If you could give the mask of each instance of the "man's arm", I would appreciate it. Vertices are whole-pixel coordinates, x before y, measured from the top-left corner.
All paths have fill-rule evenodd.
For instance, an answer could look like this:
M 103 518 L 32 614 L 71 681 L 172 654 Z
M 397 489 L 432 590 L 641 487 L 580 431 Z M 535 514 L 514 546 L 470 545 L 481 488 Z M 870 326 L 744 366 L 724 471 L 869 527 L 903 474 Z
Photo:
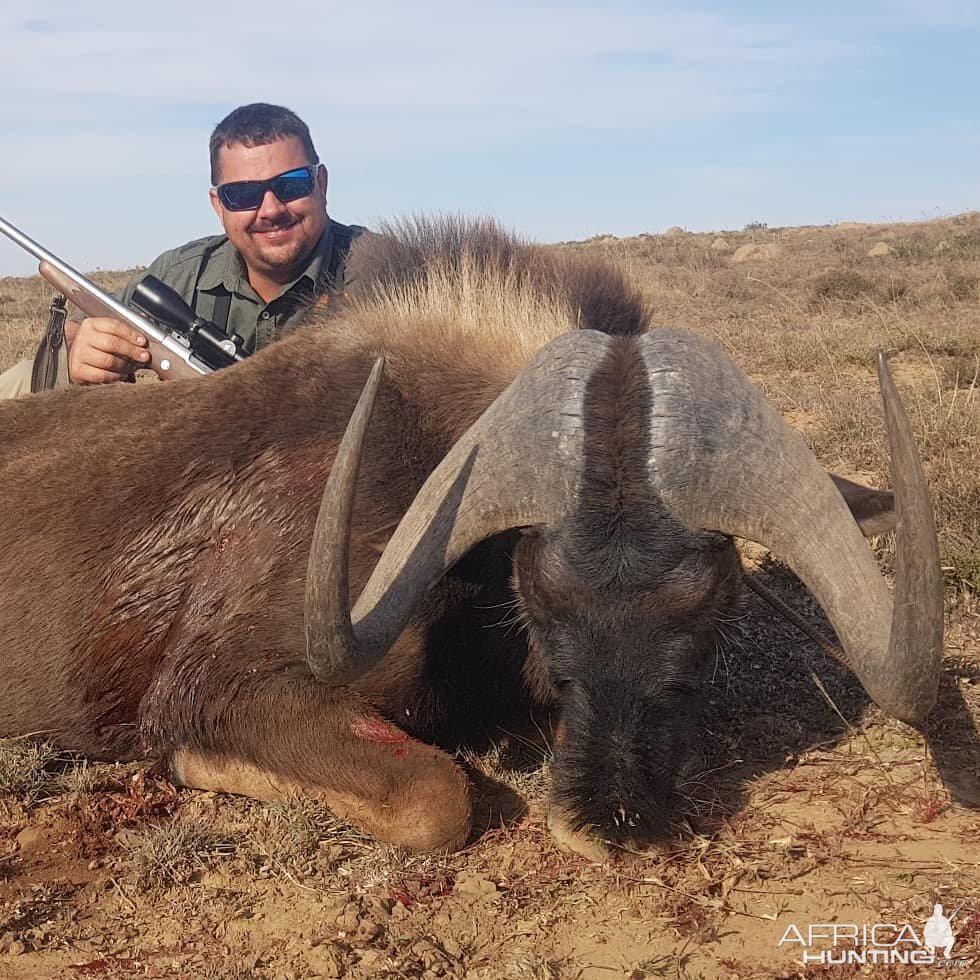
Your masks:
M 117 319 L 106 317 L 86 317 L 80 321 L 70 320 L 65 325 L 68 376 L 72 384 L 104 384 L 130 379 L 138 368 L 145 366 L 150 359 L 146 338 L 131 326 Z M 117 297 L 125 305 L 129 305 L 136 286 L 145 275 L 152 274 L 165 281 L 170 264 L 169 253 L 163 253 L 145 270 L 132 277 Z

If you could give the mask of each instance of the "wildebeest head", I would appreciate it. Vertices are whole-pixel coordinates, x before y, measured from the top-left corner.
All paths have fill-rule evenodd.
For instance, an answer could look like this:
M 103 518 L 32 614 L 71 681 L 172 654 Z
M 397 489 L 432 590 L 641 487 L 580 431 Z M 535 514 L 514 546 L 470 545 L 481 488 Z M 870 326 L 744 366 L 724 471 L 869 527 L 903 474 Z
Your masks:
M 895 613 L 887 588 L 844 499 L 804 444 L 718 347 L 695 334 L 663 330 L 627 338 L 577 330 L 550 342 L 456 444 L 417 495 L 351 613 L 346 572 L 350 512 L 359 450 L 381 369 L 376 365 L 331 473 L 311 549 L 307 589 L 307 640 L 310 663 L 321 680 L 343 684 L 383 658 L 424 594 L 474 544 L 506 529 L 527 529 L 515 555 L 514 586 L 530 635 L 529 680 L 552 695 L 562 709 L 552 794 L 564 822 L 614 840 L 644 842 L 663 832 L 665 808 L 697 725 L 702 686 L 720 622 L 730 613 L 738 591 L 739 567 L 731 537 L 744 537 L 768 547 L 793 568 L 825 609 L 860 680 L 878 705 L 905 722 L 921 722 L 935 701 L 942 642 L 942 597 L 936 538 L 925 483 L 903 411 L 882 358 L 879 371 L 888 426 L 899 529 Z
M 557 522 L 527 531 L 514 558 L 514 590 L 527 629 L 530 651 L 526 674 L 539 700 L 557 702 L 561 719 L 556 739 L 552 807 L 573 830 L 599 829 L 605 839 L 640 844 L 663 834 L 678 771 L 689 760 L 699 727 L 704 682 L 714 660 L 719 624 L 732 614 L 740 592 L 740 565 L 730 536 L 687 528 L 671 515 L 649 483 L 648 464 L 650 441 L 651 393 L 643 362 L 629 342 L 612 346 L 591 375 L 583 396 L 583 455 L 581 479 L 571 511 Z
M 552 803 L 573 830 L 597 828 L 605 839 L 641 844 L 664 834 L 677 774 L 691 756 L 698 734 L 704 682 L 715 661 L 719 627 L 732 613 L 740 592 L 740 563 L 730 538 L 716 533 L 689 532 L 653 503 L 631 507 L 624 520 L 601 510 L 590 515 L 574 514 L 555 527 L 528 534 L 516 549 L 514 585 L 526 626 L 531 651 L 525 673 L 540 700 L 557 702 L 561 719 L 556 738 Z

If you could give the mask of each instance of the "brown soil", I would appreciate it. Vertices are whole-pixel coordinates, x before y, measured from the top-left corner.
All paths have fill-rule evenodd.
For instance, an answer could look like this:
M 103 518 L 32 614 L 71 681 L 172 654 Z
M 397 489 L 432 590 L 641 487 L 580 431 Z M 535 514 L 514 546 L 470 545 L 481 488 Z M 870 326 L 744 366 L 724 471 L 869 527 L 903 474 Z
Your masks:
M 685 824 L 676 839 L 646 855 L 618 855 L 602 866 L 560 851 L 545 828 L 546 765 L 509 769 L 503 752 L 470 760 L 484 801 L 515 792 L 525 804 L 504 821 L 497 815 L 465 852 L 438 858 L 413 857 L 383 847 L 304 805 L 280 807 L 172 788 L 142 766 L 50 767 L 48 798 L 32 802 L 8 796 L 0 815 L 0 978 L 138 977 L 291 978 L 320 977 L 789 977 L 802 976 L 800 945 L 778 945 L 790 924 L 908 922 L 919 932 L 937 900 L 950 910 L 964 903 L 954 923 L 960 937 L 956 955 L 980 962 L 980 813 L 953 797 L 977 804 L 980 766 L 975 720 L 980 716 L 980 614 L 964 611 L 949 636 L 949 662 L 929 739 L 880 715 L 845 673 L 751 599 L 737 639 L 725 653 L 713 682 L 704 752 L 708 773 L 691 789 Z M 807 596 L 785 570 L 764 560 L 757 573 L 796 606 L 806 608 Z M 935 967 L 900 967 L 895 976 L 934 975 Z M 852 967 L 825 976 L 864 975 Z

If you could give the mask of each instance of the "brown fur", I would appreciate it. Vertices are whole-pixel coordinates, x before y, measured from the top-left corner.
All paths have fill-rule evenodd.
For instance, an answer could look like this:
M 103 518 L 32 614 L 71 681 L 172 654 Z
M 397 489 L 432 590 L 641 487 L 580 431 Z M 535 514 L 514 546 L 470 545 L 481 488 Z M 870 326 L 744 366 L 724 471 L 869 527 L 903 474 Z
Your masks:
M 666 512 L 643 478 L 649 441 L 649 385 L 635 346 L 648 321 L 642 301 L 614 269 L 514 242 L 491 224 L 444 220 L 388 229 L 389 235 L 359 238 L 349 260 L 355 295 L 248 361 L 200 380 L 55 392 L 0 405 L 0 692 L 0 737 L 36 732 L 71 750 L 106 759 L 158 754 L 187 785 L 261 796 L 312 795 L 386 840 L 423 849 L 460 846 L 470 829 L 466 781 L 445 749 L 509 728 L 535 706 L 561 705 L 564 737 L 556 752 L 555 801 L 570 826 L 616 827 L 615 834 L 653 833 L 697 720 L 698 689 L 718 622 L 738 596 L 738 559 L 728 538 L 684 528 Z M 359 594 L 391 533 L 438 462 L 548 339 L 584 326 L 616 336 L 588 383 L 584 487 L 572 518 L 559 526 L 504 533 L 477 546 L 427 595 L 385 659 L 349 689 L 318 684 L 307 663 L 304 630 L 305 569 L 321 494 L 349 416 L 375 358 L 385 354 L 385 375 L 369 430 L 352 520 L 351 597 Z M 500 627 L 518 607 L 528 633 Z M 882 515 L 874 498 L 868 512 L 877 527 Z
M 608 323 L 629 333 L 643 326 L 642 304 L 609 269 L 559 259 L 508 239 L 491 226 L 449 223 L 401 228 L 395 237 L 367 238 L 350 257 L 361 291 L 351 303 L 232 369 L 193 381 L 61 391 L 0 405 L 0 485 L 6 509 L 0 528 L 0 648 L 6 682 L 0 690 L 0 736 L 36 731 L 69 749 L 104 759 L 162 753 L 186 783 L 245 792 L 277 786 L 318 796 L 385 838 L 411 846 L 457 846 L 466 834 L 468 806 L 463 778 L 448 756 L 413 739 L 399 748 L 361 738 L 359 725 L 379 708 L 415 734 L 450 739 L 453 694 L 470 686 L 474 703 L 484 702 L 519 678 L 524 648 L 518 637 L 503 643 L 489 611 L 507 600 L 508 548 L 487 544 L 479 561 L 464 562 L 429 596 L 381 668 L 364 678 L 360 693 L 317 685 L 305 661 L 302 601 L 309 541 L 323 485 L 344 427 L 375 356 L 386 353 L 386 377 L 371 426 L 354 516 L 352 594 L 361 588 L 394 526 L 440 458 L 547 338 L 579 325 Z M 503 666 L 483 685 L 466 666 L 492 649 Z M 493 582 L 481 570 L 484 561 L 504 570 Z

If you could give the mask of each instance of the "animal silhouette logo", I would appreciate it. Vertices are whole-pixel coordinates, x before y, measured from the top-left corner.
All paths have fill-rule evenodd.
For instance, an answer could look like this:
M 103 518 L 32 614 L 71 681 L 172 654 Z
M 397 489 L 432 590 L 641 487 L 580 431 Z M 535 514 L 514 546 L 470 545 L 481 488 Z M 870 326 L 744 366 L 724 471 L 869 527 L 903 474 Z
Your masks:
M 952 916 L 945 917 L 942 904 L 936 903 L 934 907 L 933 915 L 926 921 L 924 928 L 924 944 L 934 956 L 937 949 L 942 949 L 944 958 L 950 959 L 952 950 L 955 940 L 952 930 L 951 922 L 962 906 L 956 909 Z

